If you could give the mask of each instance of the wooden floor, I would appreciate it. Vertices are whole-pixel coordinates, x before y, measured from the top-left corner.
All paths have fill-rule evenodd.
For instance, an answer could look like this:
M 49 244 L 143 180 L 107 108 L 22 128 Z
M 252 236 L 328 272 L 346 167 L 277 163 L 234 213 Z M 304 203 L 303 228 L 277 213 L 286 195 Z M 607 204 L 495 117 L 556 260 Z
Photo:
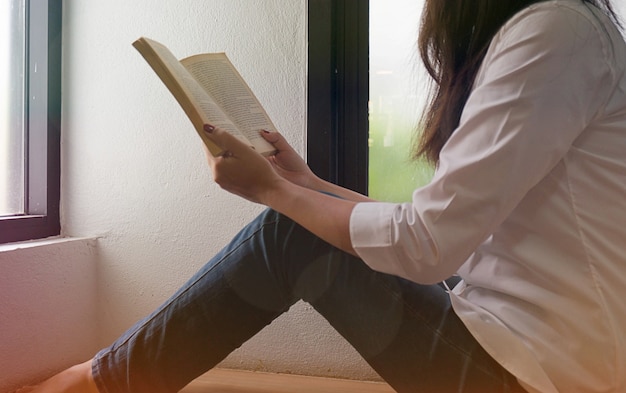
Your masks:
M 330 393 L 394 393 L 395 391 L 385 383 L 352 381 L 347 380 L 279 374 L 220 369 L 215 369 L 195 380 L 179 393 Z

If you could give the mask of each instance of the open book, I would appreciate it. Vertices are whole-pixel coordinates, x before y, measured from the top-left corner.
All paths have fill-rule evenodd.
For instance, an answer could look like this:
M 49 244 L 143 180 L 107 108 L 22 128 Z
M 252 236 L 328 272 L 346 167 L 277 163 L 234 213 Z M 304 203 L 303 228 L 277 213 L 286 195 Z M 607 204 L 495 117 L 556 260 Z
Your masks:
M 178 60 L 166 46 L 148 38 L 141 37 L 132 44 L 138 50 L 176 99 L 191 121 L 200 137 L 215 157 L 224 152 L 206 136 L 202 128 L 206 123 L 225 130 L 243 140 L 263 155 L 272 155 L 276 150 L 258 133 L 262 130 L 275 131 L 276 129 L 266 112 L 243 79 L 224 53 L 199 54 Z

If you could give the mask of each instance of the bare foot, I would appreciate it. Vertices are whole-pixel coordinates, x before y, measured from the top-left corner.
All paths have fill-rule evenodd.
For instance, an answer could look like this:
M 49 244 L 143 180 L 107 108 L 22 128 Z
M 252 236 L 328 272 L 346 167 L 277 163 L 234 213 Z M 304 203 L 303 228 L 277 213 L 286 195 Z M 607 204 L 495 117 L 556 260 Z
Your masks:
M 30 386 L 19 389 L 14 393 L 99 393 L 93 379 L 91 369 L 91 359 L 87 362 L 71 367 L 36 386 Z

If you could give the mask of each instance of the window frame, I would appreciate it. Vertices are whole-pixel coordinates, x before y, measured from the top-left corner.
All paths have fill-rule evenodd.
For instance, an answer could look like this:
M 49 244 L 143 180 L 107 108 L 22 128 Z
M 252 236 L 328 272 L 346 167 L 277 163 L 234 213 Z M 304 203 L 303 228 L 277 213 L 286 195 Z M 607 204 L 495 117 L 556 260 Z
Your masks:
M 308 0 L 308 105 L 307 132 L 307 161 L 312 170 L 323 179 L 364 194 L 368 192 L 368 148 L 369 126 L 368 111 L 369 89 L 369 1 L 357 0 Z
M 61 122 L 61 80 L 62 40 L 62 0 L 29 0 L 26 5 L 27 25 L 26 51 L 27 55 L 26 110 L 25 151 L 26 176 L 25 183 L 25 214 L 0 217 L 0 243 L 5 243 L 43 238 L 60 235 L 60 144 Z

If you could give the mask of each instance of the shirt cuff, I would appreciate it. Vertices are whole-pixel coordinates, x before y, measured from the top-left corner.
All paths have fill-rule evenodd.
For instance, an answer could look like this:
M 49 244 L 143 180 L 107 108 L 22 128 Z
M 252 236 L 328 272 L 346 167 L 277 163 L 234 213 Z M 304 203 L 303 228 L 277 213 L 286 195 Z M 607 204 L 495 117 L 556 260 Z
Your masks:
M 356 205 L 352 212 L 350 220 L 350 235 L 353 248 L 361 259 L 373 270 L 398 276 L 406 277 L 406 274 L 399 264 L 394 262 L 398 260 L 393 247 L 392 218 L 398 205 L 393 203 L 377 202 L 364 202 Z

